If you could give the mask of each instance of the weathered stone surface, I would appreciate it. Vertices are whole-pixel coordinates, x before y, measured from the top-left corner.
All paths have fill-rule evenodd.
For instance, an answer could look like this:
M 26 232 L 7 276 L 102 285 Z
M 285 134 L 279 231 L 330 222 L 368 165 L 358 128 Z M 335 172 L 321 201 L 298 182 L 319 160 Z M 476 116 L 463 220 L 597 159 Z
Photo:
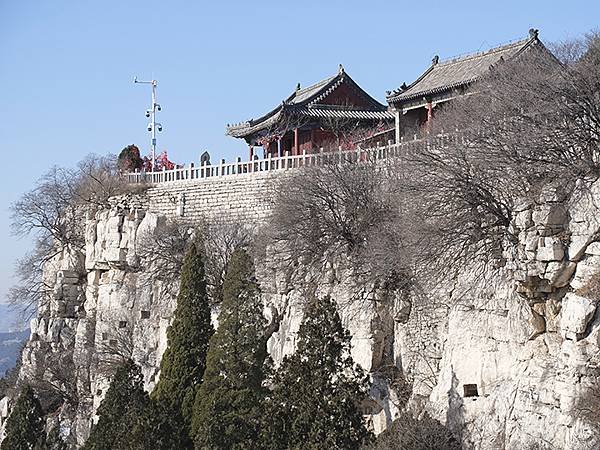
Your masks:
M 541 245 L 538 245 L 537 250 L 537 257 L 538 261 L 562 261 L 564 254 L 563 245 L 561 241 L 557 238 L 551 237 L 546 237 L 541 240 Z
M 329 294 L 340 304 L 343 321 L 352 334 L 352 355 L 371 375 L 373 384 L 368 405 L 374 430 L 381 431 L 398 415 L 399 402 L 386 370 L 394 367 L 412 387 L 410 407 L 425 408 L 451 427 L 466 427 L 465 435 L 477 449 L 523 449 L 543 441 L 556 449 L 585 450 L 599 447 L 591 429 L 577 414 L 577 403 L 595 380 L 593 356 L 600 352 L 600 320 L 595 299 L 584 297 L 585 287 L 600 269 L 600 246 L 596 241 L 600 226 L 600 183 L 594 184 L 585 195 L 569 197 L 555 187 L 542 190 L 541 198 L 522 201 L 511 226 L 517 241 L 505 251 L 506 265 L 494 268 L 473 263 L 460 269 L 452 280 L 415 280 L 416 289 L 386 303 L 374 294 L 356 295 L 351 274 L 337 267 L 323 273 L 320 294 Z M 170 183 L 151 188 L 145 197 L 126 196 L 114 199 L 113 208 L 88 215 L 85 222 L 86 254 L 62 253 L 46 265 L 43 279 L 53 286 L 51 302 L 41 305 L 39 317 L 31 322 L 31 338 L 23 354 L 22 378 L 45 372 L 53 356 L 71 357 L 80 403 L 76 410 L 63 409 L 57 416 L 64 430 L 70 430 L 80 444 L 85 439 L 94 413 L 110 383 L 101 365 L 102 348 L 131 343 L 133 358 L 141 365 L 147 389 L 152 389 L 158 379 L 160 359 L 166 347 L 166 333 L 175 305 L 176 284 L 165 286 L 139 270 L 137 250 L 145 234 L 159 233 L 167 218 L 183 213 L 183 219 L 194 222 L 202 219 L 259 224 L 268 216 L 272 203 L 267 193 L 277 178 L 269 172 L 233 178 Z M 273 258 L 257 269 L 267 317 L 278 317 L 278 328 L 268 341 L 268 350 L 276 365 L 296 348 L 296 334 L 302 318 L 303 294 L 290 283 L 282 264 Z M 0 434 L 8 406 L 7 399 L 0 401 Z M 476 386 L 477 396 L 465 397 Z
M 588 324 L 594 315 L 596 310 L 596 302 L 587 298 L 579 296 L 573 293 L 568 293 L 565 297 L 562 302 L 560 325 L 561 333 L 565 339 L 578 340 L 580 335 L 585 332 Z

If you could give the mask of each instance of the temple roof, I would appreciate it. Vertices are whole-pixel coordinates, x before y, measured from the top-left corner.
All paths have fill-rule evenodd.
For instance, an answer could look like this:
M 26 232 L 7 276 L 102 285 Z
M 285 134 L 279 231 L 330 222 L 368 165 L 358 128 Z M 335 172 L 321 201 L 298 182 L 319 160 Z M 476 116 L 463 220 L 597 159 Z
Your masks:
M 393 114 L 387 111 L 387 107 L 376 100 L 367 93 L 345 72 L 341 64 L 337 74 L 305 88 L 298 86 L 292 94 L 282 101 L 280 105 L 261 117 L 237 124 L 227 126 L 227 134 L 234 137 L 243 138 L 269 128 L 278 122 L 282 115 L 287 114 L 303 117 L 318 118 L 336 118 L 364 120 L 393 120 Z M 358 97 L 362 98 L 367 106 L 339 105 L 320 103 L 343 84 L 347 85 Z
M 538 38 L 538 30 L 530 29 L 528 38 L 517 41 L 485 51 L 456 58 L 441 62 L 437 56 L 433 58 L 431 66 L 409 86 L 404 85 L 392 92 L 388 92 L 386 98 L 390 105 L 401 104 L 417 99 L 442 93 L 449 90 L 468 85 L 479 79 L 489 71 L 491 67 L 501 61 L 513 58 L 535 43 L 540 42 Z

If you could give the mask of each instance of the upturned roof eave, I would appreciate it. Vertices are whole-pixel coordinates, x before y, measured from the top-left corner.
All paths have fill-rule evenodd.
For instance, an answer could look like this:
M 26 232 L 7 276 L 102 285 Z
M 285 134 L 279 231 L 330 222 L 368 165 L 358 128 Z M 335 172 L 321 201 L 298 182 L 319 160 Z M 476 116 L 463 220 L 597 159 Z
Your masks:
M 414 88 L 428 75 L 437 67 L 442 65 L 460 63 L 468 60 L 487 56 L 494 52 L 505 51 L 512 47 L 520 46 L 511 59 L 516 57 L 536 42 L 541 44 L 536 32 L 534 36 L 505 45 L 491 49 L 483 53 L 467 55 L 461 58 L 440 63 L 433 63 L 414 81 L 401 92 L 397 92 L 398 89 L 386 96 L 386 100 L 390 106 L 394 106 L 399 103 L 411 101 L 417 98 L 424 97 L 450 91 L 457 88 L 470 85 L 480 79 L 489 71 L 489 67 L 481 74 L 469 79 L 421 91 L 409 92 Z
M 279 105 L 275 108 L 257 119 L 253 119 L 234 125 L 230 125 L 226 127 L 226 134 L 235 138 L 246 138 L 267 128 L 277 122 L 280 116 L 288 111 L 292 113 L 299 108 L 306 107 L 327 106 L 316 103 L 327 96 L 343 82 L 347 82 L 363 96 L 370 104 L 372 109 L 378 111 L 386 111 L 387 107 L 376 100 L 365 91 L 340 67 L 340 71 L 334 76 L 320 81 L 300 90 L 296 90 Z M 294 99 L 311 89 L 316 90 L 301 101 L 294 104 Z M 323 84 L 317 88 L 314 88 L 320 84 Z

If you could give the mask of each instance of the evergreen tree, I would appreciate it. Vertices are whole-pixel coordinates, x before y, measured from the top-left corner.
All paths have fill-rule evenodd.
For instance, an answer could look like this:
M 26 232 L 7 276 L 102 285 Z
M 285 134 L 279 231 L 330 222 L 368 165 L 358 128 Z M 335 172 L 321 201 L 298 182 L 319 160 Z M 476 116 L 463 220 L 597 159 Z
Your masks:
M 195 445 L 197 449 L 258 449 L 260 419 L 265 390 L 263 386 L 265 361 L 267 356 L 266 343 L 266 328 L 267 322 L 263 315 L 263 309 L 259 287 L 254 278 L 254 271 L 251 259 L 244 250 L 236 250 L 232 255 L 226 273 L 223 288 L 223 299 L 219 316 L 219 327 L 211 339 L 207 357 L 207 364 L 203 382 L 199 389 L 195 402 L 193 421 L 195 436 Z
M 263 446 L 275 449 L 357 449 L 370 438 L 358 406 L 366 394 L 367 381 L 362 371 L 355 366 L 350 354 L 350 335 L 343 327 L 334 302 L 329 298 L 319 300 L 314 299 L 306 305 L 304 318 L 299 330 L 297 350 L 293 355 L 286 357 L 272 379 L 272 391 L 268 400 L 263 423 Z
M 192 444 L 188 436 L 186 427 L 178 410 L 174 411 L 161 403 L 152 400 L 138 420 L 132 431 L 131 445 L 128 450 L 146 450 L 150 449 L 159 450 L 179 450 L 191 448 Z
M 30 386 L 25 386 L 19 396 L 7 421 L 5 432 L 5 437 L 0 447 L 1 450 L 40 450 L 44 448 L 45 440 L 44 423 L 42 409 L 38 400 L 35 396 L 33 391 Z
M 50 430 L 46 439 L 46 443 L 45 450 L 67 450 L 67 445 L 60 435 L 60 427 L 57 425 Z
M 214 331 L 211 322 L 210 308 L 206 288 L 204 265 L 203 243 L 197 239 L 190 247 L 184 259 L 181 276 L 180 292 L 177 298 L 177 305 L 172 323 L 167 332 L 168 345 L 161 362 L 160 378 L 152 395 L 153 399 L 164 404 L 165 408 L 175 411 L 179 411 L 188 428 L 190 426 L 194 401 L 197 389 L 203 378 L 209 341 Z
M 96 450 L 127 449 L 132 448 L 132 429 L 144 412 L 150 401 L 148 395 L 143 388 L 143 376 L 139 367 L 132 361 L 128 359 L 117 371 L 104 398 L 97 411 L 99 418 L 98 423 L 93 427 L 89 437 L 83 448 L 87 450 Z

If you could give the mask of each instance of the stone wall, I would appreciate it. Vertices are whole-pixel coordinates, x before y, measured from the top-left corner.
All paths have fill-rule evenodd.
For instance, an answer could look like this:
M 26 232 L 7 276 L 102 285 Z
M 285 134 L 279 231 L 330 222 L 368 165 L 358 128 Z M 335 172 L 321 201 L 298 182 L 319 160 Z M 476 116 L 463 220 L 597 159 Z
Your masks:
M 204 219 L 213 222 L 244 223 L 255 224 L 259 223 L 267 217 L 272 206 L 274 192 L 279 181 L 288 176 L 286 171 L 273 171 L 271 172 L 260 172 L 230 176 L 158 184 L 147 191 L 149 211 L 155 213 L 167 216 L 176 216 L 185 217 L 193 221 Z

